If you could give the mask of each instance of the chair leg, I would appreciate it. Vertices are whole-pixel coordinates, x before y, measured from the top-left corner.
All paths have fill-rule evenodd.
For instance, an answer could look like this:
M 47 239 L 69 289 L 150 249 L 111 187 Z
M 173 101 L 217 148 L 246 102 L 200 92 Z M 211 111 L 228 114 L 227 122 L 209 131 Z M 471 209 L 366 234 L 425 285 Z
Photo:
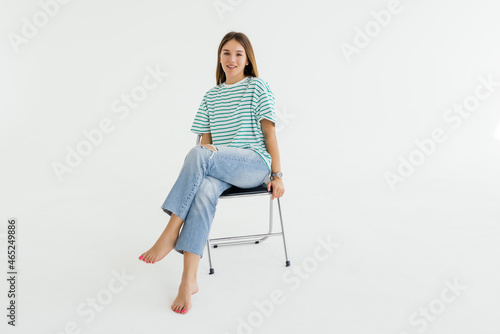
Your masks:
M 207 242 L 207 250 L 209 261 L 210 270 L 209 268 L 209 274 L 214 274 L 214 269 L 212 265 L 211 255 L 210 244 L 210 240 L 208 237 Z
M 273 205 L 272 194 L 269 194 L 270 201 L 269 216 L 269 226 L 268 235 L 259 239 L 254 241 L 257 244 L 264 241 L 268 239 L 270 234 L 272 233 L 273 227 Z
M 281 225 L 282 234 L 284 247 L 286 262 L 286 267 L 290 266 L 290 262 L 288 258 L 287 248 L 286 243 L 284 227 L 282 215 L 280 201 L 278 197 L 277 199 L 278 203 L 279 213 Z
M 285 263 L 286 267 L 290 267 L 290 262 L 288 256 L 285 235 L 283 220 L 282 215 L 281 206 L 279 198 L 277 198 L 280 219 L 281 227 L 281 232 L 272 233 L 273 225 L 273 201 L 274 200 L 270 199 L 270 205 L 269 228 L 269 233 L 260 235 L 261 238 L 250 241 L 225 242 L 219 245 L 225 245 L 247 243 L 249 242 L 254 243 L 258 243 L 265 240 L 272 235 L 282 235 L 285 254 Z M 209 260 L 209 265 L 210 267 L 209 274 L 214 274 L 214 269 L 212 264 L 211 253 L 211 245 L 210 238 L 207 238 L 207 249 Z M 218 238 L 212 239 L 215 241 L 221 239 L 231 239 L 243 237 L 258 237 L 258 235 L 249 235 L 247 236 L 234 237 L 222 238 Z M 215 244 L 214 247 L 216 247 L 220 244 Z M 269 197 L 272 198 L 272 196 Z

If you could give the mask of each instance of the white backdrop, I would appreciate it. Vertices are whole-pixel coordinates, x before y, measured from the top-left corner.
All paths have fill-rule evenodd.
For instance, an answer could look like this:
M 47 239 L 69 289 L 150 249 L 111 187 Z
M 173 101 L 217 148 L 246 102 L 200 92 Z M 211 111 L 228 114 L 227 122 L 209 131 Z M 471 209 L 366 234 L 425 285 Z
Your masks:
M 500 145 L 500 58 L 498 2 L 492 0 L 464 1 L 290 1 L 235 0 L 155 1 L 1 0 L 0 5 L 0 146 L 1 150 L 0 181 L 0 253 L 2 266 L 7 276 L 7 227 L 10 217 L 18 220 L 16 328 L 7 324 L 7 280 L 1 280 L 2 328 L 14 333 L 159 333 L 174 329 L 188 333 L 301 333 L 315 328 L 318 332 L 399 334 L 428 333 L 497 333 L 500 329 L 499 191 Z M 136 259 L 153 244 L 169 219 L 160 208 L 179 172 L 186 154 L 196 141 L 189 129 L 204 92 L 215 85 L 216 52 L 221 38 L 229 31 L 245 32 L 253 44 L 260 76 L 269 83 L 276 96 L 278 136 L 286 193 L 281 200 L 292 267 L 285 268 L 281 241 L 275 238 L 261 244 L 214 249 L 216 274 L 209 276 L 207 255 L 201 260 L 198 277 L 201 291 L 193 297 L 193 308 L 185 317 L 170 310 L 182 272 L 182 257 L 175 252 L 153 266 Z M 259 199 L 220 201 L 212 230 L 212 236 L 265 230 L 267 199 Z

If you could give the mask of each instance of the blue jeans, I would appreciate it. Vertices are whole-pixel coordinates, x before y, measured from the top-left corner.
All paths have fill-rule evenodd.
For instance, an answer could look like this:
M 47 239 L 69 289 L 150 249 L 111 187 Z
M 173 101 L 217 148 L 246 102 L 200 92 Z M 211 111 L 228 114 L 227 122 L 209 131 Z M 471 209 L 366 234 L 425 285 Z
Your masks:
M 213 146 L 216 151 L 201 145 L 195 145 L 186 156 L 181 171 L 176 181 L 162 206 L 163 211 L 169 215 L 173 213 L 180 217 L 184 222 L 175 247 L 176 251 L 182 254 L 186 251 L 202 257 L 204 249 L 215 213 L 219 197 L 222 193 L 233 185 L 242 188 L 251 188 L 262 184 L 270 174 L 268 167 L 262 158 L 254 151 L 250 149 L 244 149 L 225 146 Z

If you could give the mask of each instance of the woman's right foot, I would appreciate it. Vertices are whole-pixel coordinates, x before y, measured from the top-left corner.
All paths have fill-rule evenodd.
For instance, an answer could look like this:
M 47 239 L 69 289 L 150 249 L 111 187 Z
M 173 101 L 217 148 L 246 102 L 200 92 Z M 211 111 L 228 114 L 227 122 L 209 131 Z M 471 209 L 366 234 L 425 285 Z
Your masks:
M 155 263 L 161 260 L 175 247 L 176 239 L 174 239 L 162 234 L 155 244 L 147 251 L 142 254 L 138 259 L 148 263 Z
M 180 285 L 178 290 L 178 294 L 171 306 L 171 308 L 174 312 L 184 314 L 188 312 L 192 308 L 191 299 L 191 295 L 195 294 L 198 290 L 198 285 L 196 279 L 192 281 L 185 280 L 183 279 Z

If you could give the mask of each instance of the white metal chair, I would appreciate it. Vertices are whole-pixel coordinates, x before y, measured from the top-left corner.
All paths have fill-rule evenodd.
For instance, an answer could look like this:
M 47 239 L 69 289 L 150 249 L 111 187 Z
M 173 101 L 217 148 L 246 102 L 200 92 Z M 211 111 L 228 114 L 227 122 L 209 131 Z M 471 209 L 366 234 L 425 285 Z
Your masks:
M 281 208 L 280 199 L 276 198 L 278 205 L 281 228 L 281 232 L 273 232 L 273 208 L 272 191 L 268 191 L 266 182 L 254 188 L 240 188 L 233 186 L 222 193 L 219 199 L 239 198 L 253 196 L 257 196 L 268 195 L 270 199 L 269 220 L 269 229 L 267 233 L 246 235 L 212 238 L 207 238 L 207 244 L 209 263 L 210 267 L 209 274 L 214 274 L 214 269 L 212 263 L 211 247 L 216 248 L 220 246 L 234 245 L 250 243 L 258 244 L 266 240 L 271 236 L 282 236 L 285 255 L 285 265 L 290 267 L 290 263 L 288 256 L 285 236 Z M 197 145 L 201 145 L 201 135 L 198 135 L 196 142 Z

